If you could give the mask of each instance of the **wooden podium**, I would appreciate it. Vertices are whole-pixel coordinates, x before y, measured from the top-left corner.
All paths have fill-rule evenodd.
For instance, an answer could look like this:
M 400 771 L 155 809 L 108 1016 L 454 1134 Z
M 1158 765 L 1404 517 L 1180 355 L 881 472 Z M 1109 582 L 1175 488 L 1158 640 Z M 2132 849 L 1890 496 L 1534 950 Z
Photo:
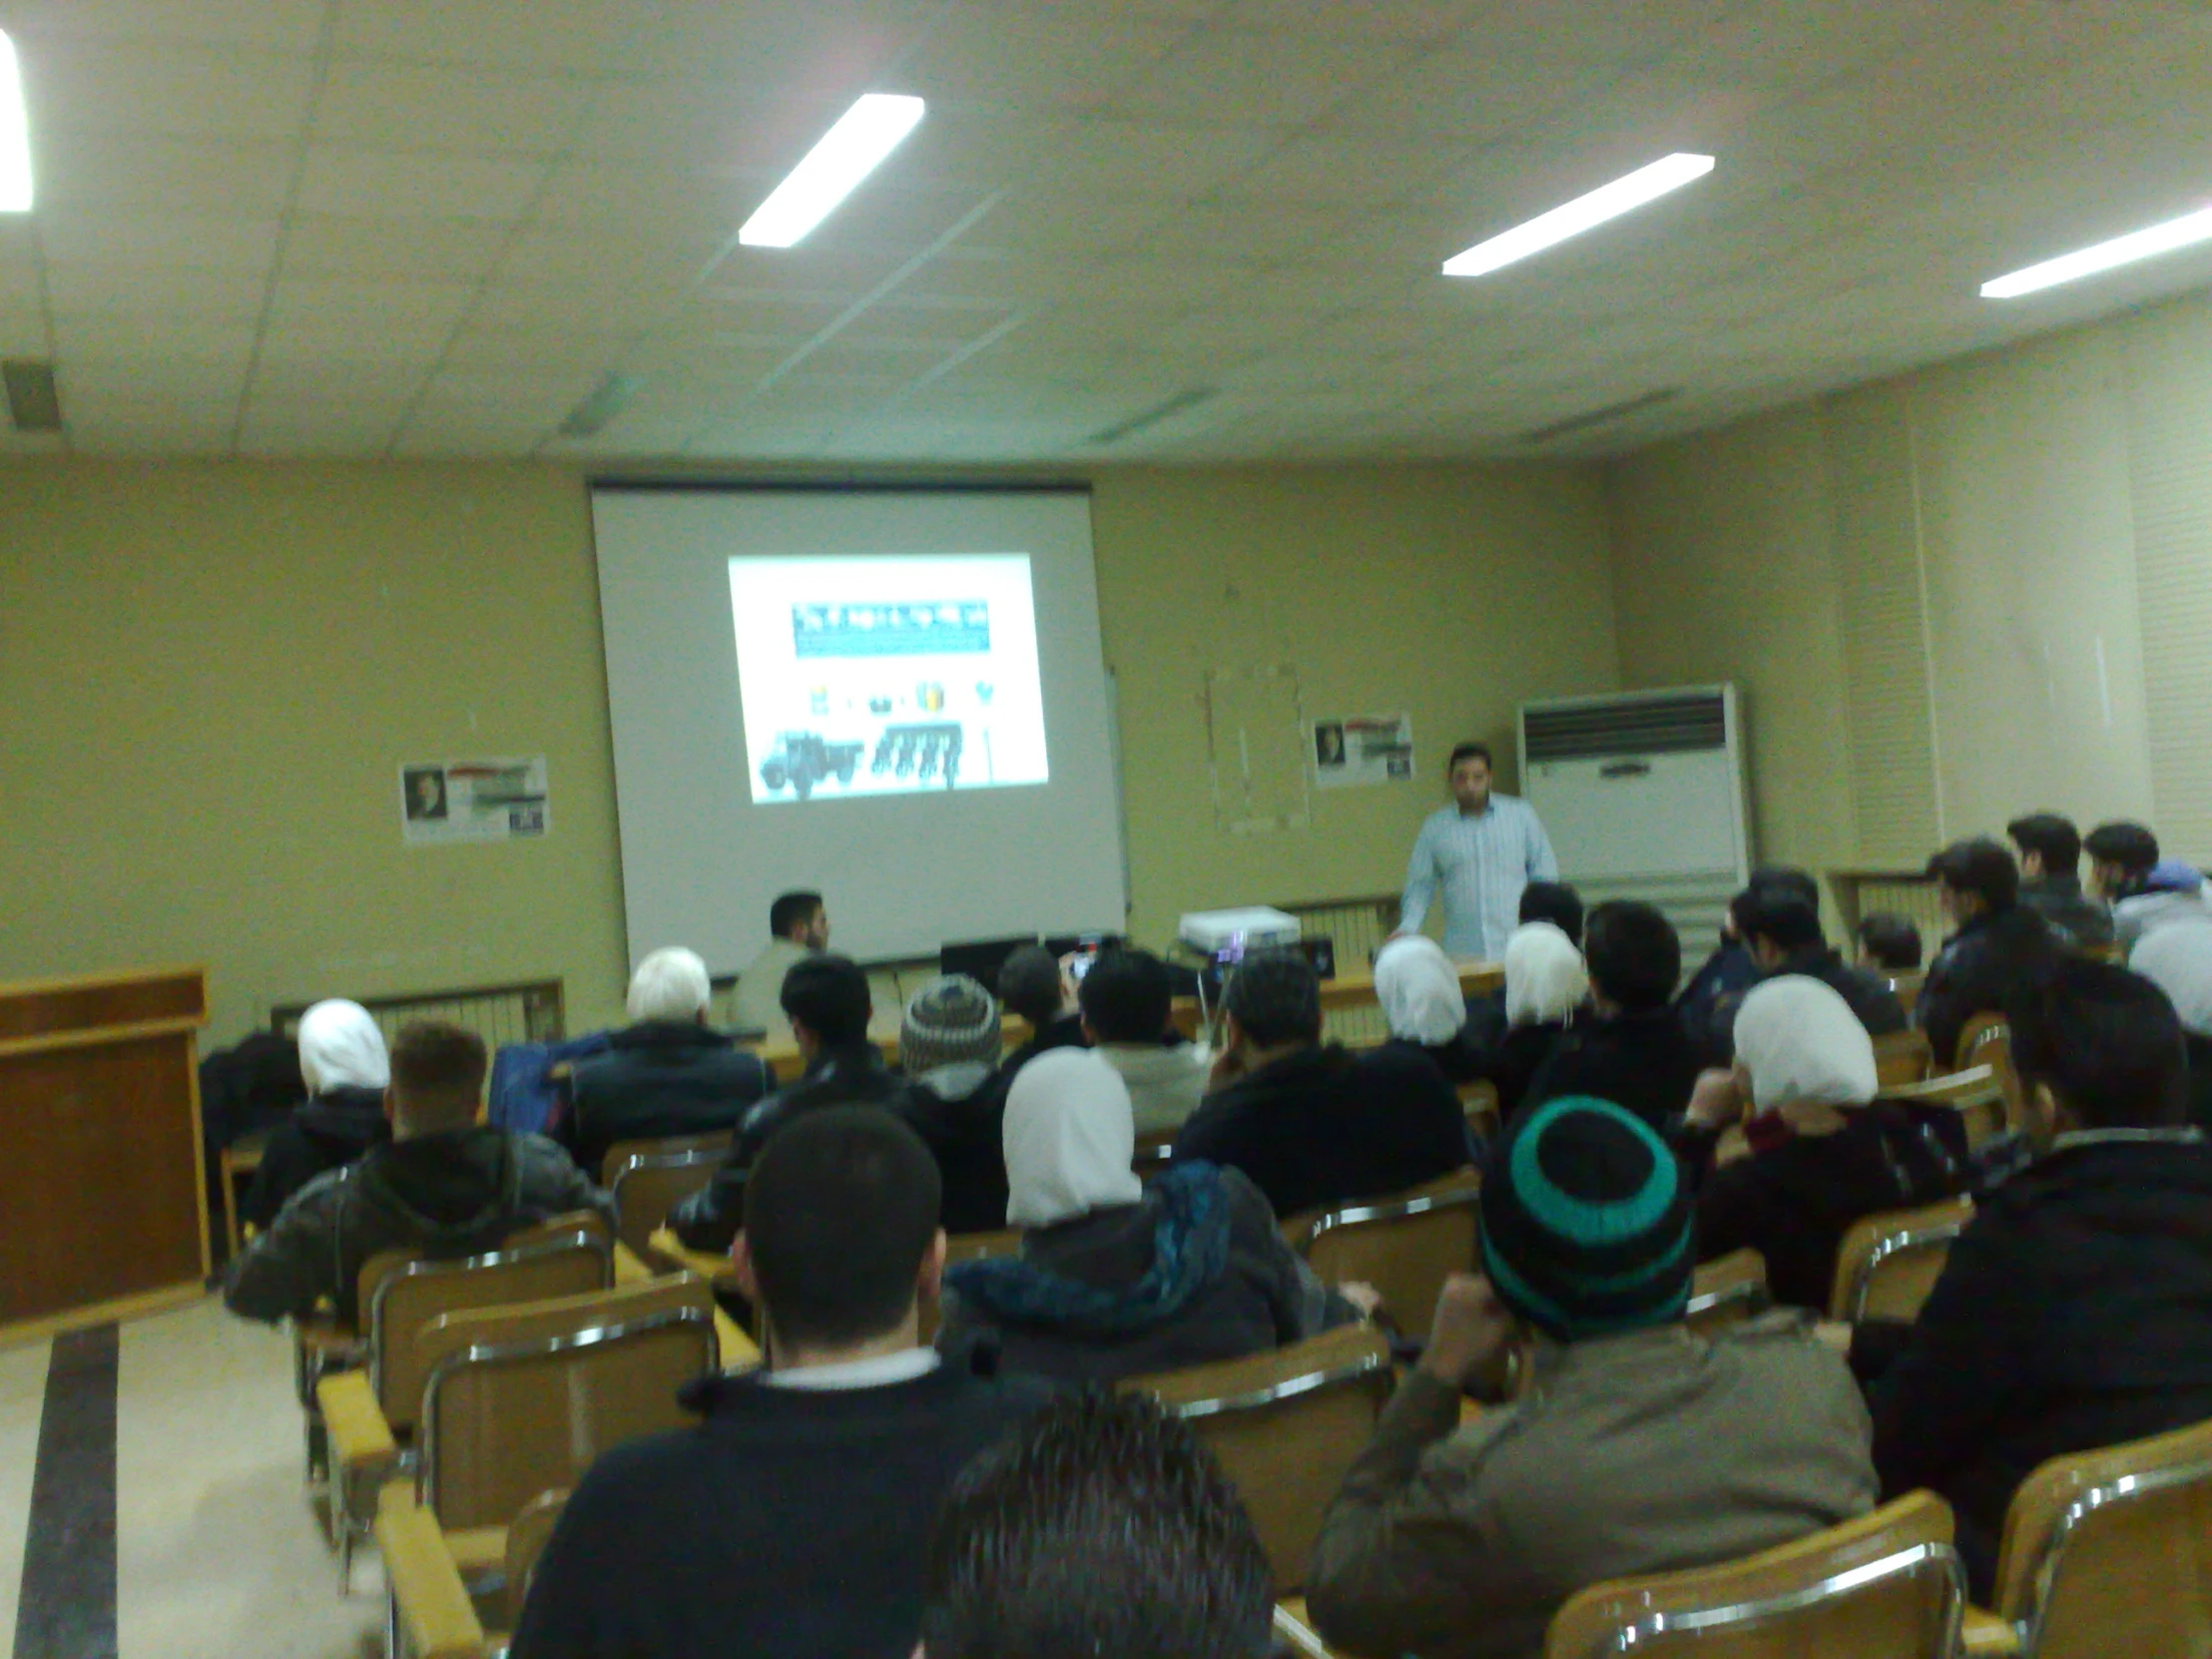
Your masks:
M 199 1296 L 211 1270 L 195 1033 L 207 1020 L 205 972 L 193 968 L 0 986 L 0 1340 L 98 1322 Z

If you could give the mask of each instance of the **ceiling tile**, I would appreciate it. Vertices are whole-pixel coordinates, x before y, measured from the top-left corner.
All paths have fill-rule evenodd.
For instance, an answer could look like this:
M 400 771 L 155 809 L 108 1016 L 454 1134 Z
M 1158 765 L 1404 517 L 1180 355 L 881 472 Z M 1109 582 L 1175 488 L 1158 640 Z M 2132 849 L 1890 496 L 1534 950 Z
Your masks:
M 290 216 L 282 246 L 282 270 L 286 278 L 344 278 L 370 280 L 389 278 L 480 280 L 490 274 L 515 232 L 511 223 L 482 219 L 444 219 L 398 216 L 357 216 L 302 212 Z
M 479 67 L 424 66 L 342 58 L 330 66 L 315 107 L 314 130 L 316 141 L 390 150 L 462 150 L 483 153 L 557 155 L 569 145 L 595 91 L 593 83 L 556 75 L 506 73 Z
M 1131 113 L 1200 122 L 1296 128 L 1316 120 L 1360 90 L 1393 77 L 1417 60 L 1418 49 L 1404 43 L 1335 35 L 1294 37 L 1240 30 L 1204 30 L 1188 37 L 1176 51 L 1116 104 Z
M 242 217 L 174 211 L 127 212 L 56 209 L 40 213 L 41 236 L 48 257 L 58 264 L 95 264 L 103 266 L 175 266 L 241 274 L 265 272 L 275 260 L 280 222 L 276 216 Z
M 311 59 L 252 50 L 148 46 L 71 39 L 24 53 L 23 71 L 33 139 L 34 171 L 40 166 L 42 135 L 66 131 L 149 137 L 292 140 L 306 118 L 313 80 Z
M 233 424 L 233 413 L 221 403 L 198 400 L 136 399 L 78 399 L 65 392 L 65 423 L 72 449 L 82 453 L 221 454 L 229 450 Z
M 298 207 L 309 212 L 346 216 L 386 216 L 513 221 L 524 217 L 550 172 L 548 163 L 507 158 L 360 148 L 317 143 L 308 150 L 298 195 Z
M 287 271 L 271 295 L 267 325 L 274 332 L 377 333 L 391 331 L 419 331 L 448 335 L 477 296 L 479 285 L 467 281 L 293 276 Z
M 304 56 L 314 51 L 327 6 L 326 0 L 9 0 L 6 27 L 32 55 L 50 37 L 232 47 L 249 46 Z
M 335 5 L 334 47 L 341 53 L 423 64 L 475 64 L 530 71 L 592 72 L 605 69 L 627 37 L 652 31 L 659 20 L 660 6 L 642 6 L 632 0 L 374 0 L 370 3 Z
M 297 153 L 291 144 L 270 140 L 180 140 L 61 128 L 41 135 L 37 146 L 36 185 L 39 212 L 63 211 L 114 214 L 143 212 L 276 216 L 287 206 Z

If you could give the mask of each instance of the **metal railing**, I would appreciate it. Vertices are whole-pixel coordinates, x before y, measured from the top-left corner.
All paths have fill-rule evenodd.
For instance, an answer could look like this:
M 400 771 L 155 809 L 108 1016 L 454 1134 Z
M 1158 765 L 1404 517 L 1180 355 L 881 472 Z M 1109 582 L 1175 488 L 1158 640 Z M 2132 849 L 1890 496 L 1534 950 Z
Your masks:
M 353 997 L 376 1021 L 389 1047 L 401 1026 L 415 1020 L 437 1020 L 457 1025 L 480 1036 L 490 1053 L 507 1044 L 524 1041 L 555 1042 L 565 1037 L 565 983 L 558 978 L 390 995 Z M 311 1003 L 287 1003 L 271 1008 L 270 1029 L 288 1040 L 296 1038 L 297 1024 Z

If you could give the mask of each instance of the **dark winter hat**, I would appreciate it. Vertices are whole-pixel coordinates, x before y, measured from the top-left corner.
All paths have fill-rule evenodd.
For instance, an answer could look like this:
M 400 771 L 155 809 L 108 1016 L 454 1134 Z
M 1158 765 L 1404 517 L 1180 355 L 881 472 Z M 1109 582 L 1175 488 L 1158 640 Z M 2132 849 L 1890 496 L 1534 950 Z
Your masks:
M 1525 1115 L 1498 1143 L 1486 1173 L 1481 1198 L 1481 1257 L 1494 1290 L 1516 1313 L 1559 1341 L 1575 1341 L 1657 1326 L 1682 1318 L 1688 1299 L 1695 1257 L 1690 1200 L 1675 1155 L 1643 1121 L 1618 1105 L 1584 1096 L 1554 1100 Z
M 964 975 L 947 975 L 931 979 L 914 994 L 905 1007 L 900 1034 L 900 1060 L 908 1075 L 916 1076 L 939 1067 L 962 1062 L 995 1063 L 1001 1052 L 1001 1026 L 999 1005 L 978 981 Z

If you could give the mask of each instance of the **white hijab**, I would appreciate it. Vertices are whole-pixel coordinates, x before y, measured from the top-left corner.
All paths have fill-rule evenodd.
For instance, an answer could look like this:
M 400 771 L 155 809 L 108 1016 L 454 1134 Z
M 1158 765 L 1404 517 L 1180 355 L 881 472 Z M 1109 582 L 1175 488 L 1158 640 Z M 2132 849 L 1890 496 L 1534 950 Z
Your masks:
M 311 1097 L 339 1087 L 388 1088 L 389 1062 L 381 1032 L 368 1012 L 352 1000 L 332 999 L 313 1004 L 300 1019 L 297 1042 L 302 1077 Z
M 1142 1197 L 1142 1185 L 1132 1168 L 1135 1141 L 1131 1099 L 1121 1076 L 1098 1053 L 1082 1048 L 1061 1048 L 1040 1054 L 1023 1065 L 1011 1084 L 1003 1120 L 1002 1141 L 1009 1186 L 1008 1226 L 1022 1229 L 1049 1227 L 1104 1208 L 1135 1203 Z
M 1503 956 L 1506 1018 L 1509 1026 L 1557 1023 L 1567 1020 L 1588 996 L 1588 976 L 1582 953 L 1559 927 L 1545 920 L 1521 924 L 1510 936 Z
M 1755 1107 L 1762 1112 L 1793 1105 L 1855 1106 L 1873 1101 L 1879 1088 L 1872 1038 L 1844 998 L 1830 986 L 1806 975 L 1785 975 L 1759 983 L 1743 998 L 1734 1027 L 1738 1061 L 1750 1074 Z
M 1386 943 L 1375 958 L 1374 986 L 1391 1037 L 1433 1047 L 1456 1038 L 1466 1021 L 1466 1007 L 1455 967 L 1440 945 L 1424 935 L 1401 936 Z

